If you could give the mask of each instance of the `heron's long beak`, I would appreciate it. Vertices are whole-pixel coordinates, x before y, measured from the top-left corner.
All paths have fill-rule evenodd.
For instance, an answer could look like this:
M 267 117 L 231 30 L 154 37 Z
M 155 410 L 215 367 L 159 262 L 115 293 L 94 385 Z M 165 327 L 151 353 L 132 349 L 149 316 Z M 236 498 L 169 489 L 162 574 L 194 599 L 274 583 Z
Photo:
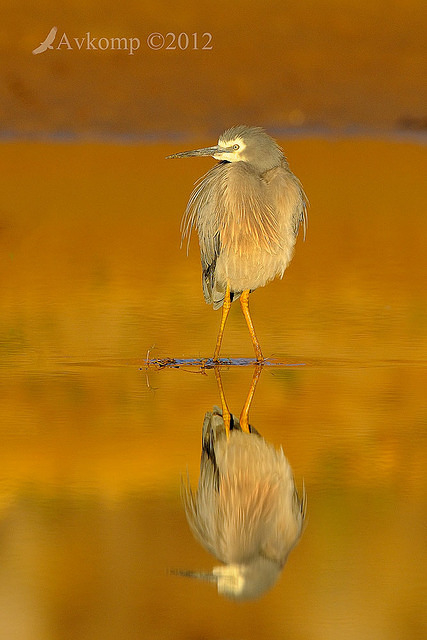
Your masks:
M 213 156 L 226 150 L 217 145 L 212 147 L 204 148 L 190 151 L 180 152 L 167 156 L 166 159 L 181 158 L 185 157 L 204 156 Z
M 213 582 L 217 583 L 218 580 L 216 576 L 211 573 L 194 571 L 186 570 L 170 570 L 171 574 L 180 576 L 185 577 L 193 578 L 209 582 Z

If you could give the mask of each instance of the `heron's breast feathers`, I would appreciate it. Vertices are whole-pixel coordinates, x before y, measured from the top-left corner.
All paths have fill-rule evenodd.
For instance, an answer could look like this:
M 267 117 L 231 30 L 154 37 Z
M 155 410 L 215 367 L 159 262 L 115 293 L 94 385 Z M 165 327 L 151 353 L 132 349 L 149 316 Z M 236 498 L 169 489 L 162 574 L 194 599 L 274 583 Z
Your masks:
M 181 224 L 182 238 L 189 238 L 193 227 L 197 228 L 203 261 L 209 265 L 222 249 L 245 255 L 255 248 L 261 251 L 273 254 L 281 251 L 289 240 L 289 231 L 295 234 L 301 221 L 304 217 L 305 197 L 298 179 L 285 167 L 277 167 L 266 172 L 263 176 L 259 176 L 250 165 L 243 162 L 220 162 L 196 183 Z

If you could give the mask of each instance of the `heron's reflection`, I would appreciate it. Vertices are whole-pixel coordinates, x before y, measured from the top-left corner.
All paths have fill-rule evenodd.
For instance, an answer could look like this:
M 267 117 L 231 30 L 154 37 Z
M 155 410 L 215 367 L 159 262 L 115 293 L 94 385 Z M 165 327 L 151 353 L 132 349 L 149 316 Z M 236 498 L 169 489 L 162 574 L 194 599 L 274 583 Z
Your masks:
M 187 519 L 194 535 L 201 544 L 224 564 L 213 568 L 212 573 L 185 571 L 175 572 L 184 575 L 216 582 L 219 593 L 233 599 L 242 600 L 257 598 L 274 585 L 285 564 L 290 551 L 297 543 L 302 533 L 304 521 L 306 500 L 304 490 L 300 498 L 295 486 L 292 470 L 282 450 L 265 441 L 248 420 L 249 410 L 262 367 L 258 365 L 255 369 L 249 393 L 239 419 L 230 413 L 226 401 L 218 366 L 215 371 L 220 392 L 222 408 L 216 407 L 206 413 L 203 424 L 200 475 L 197 491 L 193 491 L 188 482 L 183 485 L 183 497 Z

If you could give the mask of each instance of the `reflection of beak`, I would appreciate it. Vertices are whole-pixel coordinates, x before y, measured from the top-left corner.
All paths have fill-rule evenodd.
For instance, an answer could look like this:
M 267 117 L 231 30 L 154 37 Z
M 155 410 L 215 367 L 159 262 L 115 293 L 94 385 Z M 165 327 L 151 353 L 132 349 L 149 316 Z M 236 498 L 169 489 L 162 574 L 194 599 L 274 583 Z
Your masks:
M 195 150 L 176 153 L 168 156 L 166 159 L 181 158 L 185 157 L 204 156 L 212 156 L 224 153 L 226 153 L 228 150 L 221 147 L 217 146 L 209 147 Z
M 194 571 L 186 570 L 171 570 L 170 573 L 176 575 L 184 577 L 188 577 L 198 579 L 209 582 L 213 582 L 217 583 L 218 580 L 216 576 L 211 573 Z

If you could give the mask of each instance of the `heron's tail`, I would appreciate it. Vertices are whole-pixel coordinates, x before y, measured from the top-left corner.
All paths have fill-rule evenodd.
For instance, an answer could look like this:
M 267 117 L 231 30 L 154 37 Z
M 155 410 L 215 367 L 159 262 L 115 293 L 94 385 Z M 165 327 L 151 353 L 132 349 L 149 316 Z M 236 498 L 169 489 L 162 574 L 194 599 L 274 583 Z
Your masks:
M 221 437 L 226 437 L 226 431 L 221 409 L 215 405 L 212 412 L 210 411 L 206 412 L 203 425 L 202 434 L 202 451 L 206 453 L 216 468 L 215 450 L 214 449 L 216 441 Z M 233 428 L 232 425 L 236 419 L 235 416 L 231 415 L 230 424 L 230 428 Z
M 212 412 L 206 412 L 204 420 L 202 434 L 202 449 L 208 456 L 216 466 L 214 446 L 217 440 L 221 437 L 226 437 L 226 431 L 221 408 L 215 405 L 214 406 Z M 242 431 L 238 417 L 231 413 L 230 418 L 230 431 L 235 430 Z M 249 425 L 250 432 L 252 434 L 260 436 L 259 432 L 254 427 Z
M 214 311 L 222 307 L 224 300 L 226 291 L 225 287 L 221 286 L 215 281 L 212 288 L 209 283 L 203 278 L 203 291 L 206 304 L 212 304 Z M 237 300 L 240 296 L 242 292 L 231 292 L 230 294 L 231 302 Z

